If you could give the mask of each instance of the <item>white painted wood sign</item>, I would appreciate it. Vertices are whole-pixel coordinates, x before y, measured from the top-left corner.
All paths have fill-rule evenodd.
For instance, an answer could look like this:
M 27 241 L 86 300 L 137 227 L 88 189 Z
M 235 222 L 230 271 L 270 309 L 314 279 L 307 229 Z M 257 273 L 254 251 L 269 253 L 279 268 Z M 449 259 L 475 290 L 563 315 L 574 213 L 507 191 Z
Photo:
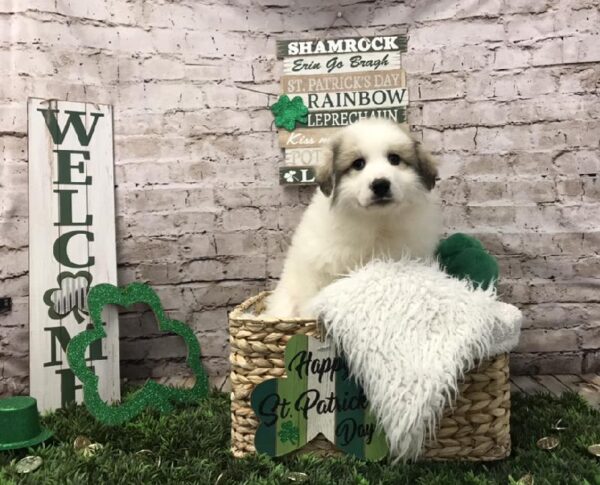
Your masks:
M 319 160 L 319 146 L 325 143 L 337 129 L 365 118 L 387 118 L 399 123 L 405 123 L 408 103 L 405 72 L 401 69 L 401 53 L 406 51 L 406 35 L 380 35 L 379 36 L 310 40 L 283 40 L 277 42 L 277 56 L 283 61 L 282 94 L 286 94 L 289 98 L 300 97 L 308 110 L 306 123 L 296 125 L 296 129 L 290 131 L 279 129 L 279 144 L 285 151 L 285 167 L 280 169 L 280 185 L 315 185 L 314 177 L 291 177 L 292 170 L 316 165 Z
M 55 410 L 73 401 L 82 402 L 81 384 L 67 365 L 66 348 L 71 338 L 85 329 L 90 322 L 86 302 L 89 286 L 101 283 L 117 283 L 115 232 L 113 134 L 112 107 L 107 105 L 30 98 L 28 103 L 29 213 L 30 394 L 36 398 L 41 411 Z M 99 378 L 99 393 L 106 402 L 118 401 L 120 397 L 118 319 L 116 309 L 108 307 L 102 312 L 107 337 L 90 348 L 88 357 L 89 365 Z

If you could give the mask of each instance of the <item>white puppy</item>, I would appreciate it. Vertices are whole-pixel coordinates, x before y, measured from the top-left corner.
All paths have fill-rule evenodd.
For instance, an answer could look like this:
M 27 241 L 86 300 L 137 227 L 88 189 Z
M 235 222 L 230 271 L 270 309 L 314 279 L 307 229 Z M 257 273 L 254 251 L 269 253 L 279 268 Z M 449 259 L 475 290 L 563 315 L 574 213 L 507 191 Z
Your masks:
M 323 162 L 317 169 L 317 181 L 320 186 L 306 210 L 293 237 L 279 283 L 267 301 L 266 314 L 279 317 L 310 317 L 306 308 L 308 301 L 323 287 L 374 258 L 398 259 L 403 255 L 419 258 L 432 257 L 440 236 L 441 227 L 438 200 L 430 191 L 434 186 L 437 173 L 436 165 L 429 154 L 399 124 L 381 118 L 361 121 L 341 129 L 324 149 Z

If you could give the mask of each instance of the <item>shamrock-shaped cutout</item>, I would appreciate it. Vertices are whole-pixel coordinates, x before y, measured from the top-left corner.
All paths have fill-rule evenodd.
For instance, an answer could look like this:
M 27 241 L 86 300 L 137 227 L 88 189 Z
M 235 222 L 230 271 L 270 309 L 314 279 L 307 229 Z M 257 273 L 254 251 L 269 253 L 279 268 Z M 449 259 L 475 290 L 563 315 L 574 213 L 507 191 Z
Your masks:
M 66 271 L 58 274 L 57 279 L 58 287 L 48 289 L 44 294 L 43 298 L 45 303 L 48 307 L 48 314 L 51 319 L 61 319 L 65 317 L 72 311 L 75 318 L 78 323 L 82 323 L 84 320 L 80 313 L 87 314 L 86 307 L 86 297 L 93 278 L 91 274 L 87 271 L 80 271 L 74 274 L 70 272 Z
M 334 345 L 330 340 L 323 341 L 303 335 L 295 335 L 287 344 L 284 355 L 286 377 L 267 380 L 256 386 L 251 396 L 251 405 L 260 422 L 255 437 L 256 451 L 273 456 L 280 456 L 301 448 L 321 433 L 341 450 L 362 459 L 378 460 L 386 456 L 388 452 L 385 436 L 378 428 L 369 407 L 367 399 L 362 389 L 349 375 L 347 364 L 342 356 L 337 354 Z
M 200 346 L 192 330 L 182 322 L 168 319 L 157 295 L 149 286 L 139 283 L 132 283 L 123 289 L 109 284 L 98 284 L 90 290 L 87 303 L 93 327 L 78 334 L 70 342 L 67 349 L 67 358 L 71 369 L 83 384 L 84 402 L 92 415 L 105 424 L 114 425 L 123 423 L 133 418 L 146 408 L 154 408 L 162 412 L 170 411 L 174 402 L 194 402 L 208 394 L 208 380 L 201 363 Z M 196 377 L 195 385 L 190 389 L 182 389 L 162 385 L 150 380 L 140 389 L 127 398 L 122 404 L 112 405 L 103 401 L 98 392 L 98 376 L 86 366 L 85 353 L 92 342 L 106 337 L 101 316 L 104 305 L 112 304 L 127 307 L 136 303 L 145 303 L 152 309 L 157 319 L 160 330 L 174 333 L 180 335 L 187 345 L 188 353 L 186 361 Z
M 275 118 L 275 124 L 277 127 L 284 128 L 289 131 L 293 131 L 295 128 L 297 123 L 306 124 L 307 122 L 308 109 L 304 104 L 302 98 L 299 96 L 295 96 L 292 100 L 286 95 L 282 95 L 277 102 L 271 106 L 271 110 Z

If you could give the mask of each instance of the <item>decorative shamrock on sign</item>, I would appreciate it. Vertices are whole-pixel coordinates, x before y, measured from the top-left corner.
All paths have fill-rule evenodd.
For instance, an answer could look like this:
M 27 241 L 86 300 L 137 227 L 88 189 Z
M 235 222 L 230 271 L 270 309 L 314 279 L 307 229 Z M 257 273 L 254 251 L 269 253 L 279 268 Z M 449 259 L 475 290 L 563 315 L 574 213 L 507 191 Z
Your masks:
M 70 272 L 66 271 L 58 274 L 57 279 L 58 287 L 48 289 L 43 296 L 44 302 L 48 307 L 48 314 L 51 319 L 60 319 L 65 317 L 72 311 L 75 318 L 78 323 L 82 323 L 84 320 L 80 313 L 87 315 L 86 297 L 93 278 L 91 274 L 87 271 L 80 271 L 74 274 Z
M 277 127 L 284 128 L 289 131 L 293 131 L 295 128 L 297 123 L 306 124 L 307 122 L 308 108 L 305 106 L 301 97 L 296 95 L 291 101 L 287 95 L 280 96 L 278 101 L 271 106 L 271 110 L 275 118 L 275 124 Z
M 152 288 L 142 283 L 132 283 L 123 289 L 109 284 L 100 284 L 93 287 L 88 294 L 88 308 L 93 326 L 91 330 L 82 331 L 71 340 L 67 348 L 67 359 L 72 370 L 83 384 L 84 402 L 92 415 L 105 424 L 114 425 L 123 423 L 138 415 L 142 410 L 148 407 L 154 408 L 162 412 L 171 411 L 173 402 L 194 402 L 208 394 L 208 380 L 201 363 L 200 346 L 192 330 L 184 323 L 167 318 L 159 298 Z M 183 389 L 165 386 L 149 380 L 142 388 L 134 393 L 120 405 L 110 405 L 103 401 L 98 390 L 98 376 L 87 366 L 85 358 L 86 351 L 92 342 L 106 337 L 101 315 L 103 307 L 109 303 L 126 307 L 136 303 L 145 303 L 153 310 L 161 330 L 172 332 L 181 336 L 185 341 L 188 351 L 186 362 L 196 377 L 195 385 L 190 389 Z
M 288 183 L 292 183 L 296 181 L 296 180 L 295 176 L 297 172 L 295 170 L 291 170 L 287 172 L 283 175 L 283 176 Z
M 335 347 L 329 338 L 325 342 L 303 335 L 296 335 L 288 341 L 284 354 L 284 360 L 286 377 L 266 380 L 256 386 L 251 395 L 251 406 L 259 421 L 255 437 L 255 447 L 257 452 L 275 456 L 281 456 L 301 448 L 320 434 L 333 443 L 343 452 L 368 460 L 379 460 L 387 455 L 388 449 L 384 434 L 377 427 L 375 418 L 370 411 L 367 399 L 362 389 L 349 374 L 348 368 L 343 356 L 337 354 Z
M 292 444 L 297 445 L 299 440 L 299 431 L 298 427 L 294 425 L 292 421 L 287 421 L 282 424 L 282 428 L 278 434 L 280 438 L 281 442 L 285 443 L 286 441 L 290 441 Z

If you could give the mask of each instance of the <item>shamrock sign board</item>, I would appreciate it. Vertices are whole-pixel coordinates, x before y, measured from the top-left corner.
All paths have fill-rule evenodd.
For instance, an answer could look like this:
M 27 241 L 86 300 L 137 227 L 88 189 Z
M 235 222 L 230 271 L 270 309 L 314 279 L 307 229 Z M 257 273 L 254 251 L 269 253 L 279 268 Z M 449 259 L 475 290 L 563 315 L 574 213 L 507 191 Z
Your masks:
M 286 377 L 267 380 L 256 386 L 251 396 L 251 405 L 260 422 L 255 437 L 255 445 L 257 452 L 275 456 L 280 456 L 303 447 L 320 433 L 344 452 L 365 460 L 379 460 L 386 456 L 388 451 L 385 436 L 378 428 L 363 390 L 349 375 L 348 368 L 343 357 L 337 354 L 333 343 L 329 340 L 323 341 L 303 335 L 295 335 L 287 344 L 284 355 Z
M 318 165 L 320 156 L 319 146 L 325 143 L 337 129 L 365 118 L 379 117 L 391 119 L 401 124 L 406 121 L 405 111 L 408 104 L 405 73 L 401 68 L 401 53 L 406 51 L 406 37 L 401 35 L 381 35 L 368 37 L 352 37 L 318 40 L 286 40 L 277 42 L 277 57 L 283 60 L 282 95 L 271 108 L 278 128 L 279 145 L 285 150 L 285 166 L 280 168 L 280 184 L 304 185 L 315 183 L 314 174 L 308 176 L 299 169 L 303 167 Z
M 29 264 L 30 352 L 30 394 L 36 398 L 41 411 L 48 411 L 82 399 L 81 385 L 69 367 L 66 358 L 66 350 L 70 339 L 86 328 L 90 321 L 86 301 L 90 286 L 101 282 L 117 283 L 116 261 L 113 162 L 112 106 L 30 98 L 28 104 L 29 196 Z M 86 363 L 100 378 L 99 391 L 105 400 L 114 401 L 120 399 L 119 364 L 119 342 L 116 310 L 106 309 L 106 338 L 93 344 L 87 351 Z

